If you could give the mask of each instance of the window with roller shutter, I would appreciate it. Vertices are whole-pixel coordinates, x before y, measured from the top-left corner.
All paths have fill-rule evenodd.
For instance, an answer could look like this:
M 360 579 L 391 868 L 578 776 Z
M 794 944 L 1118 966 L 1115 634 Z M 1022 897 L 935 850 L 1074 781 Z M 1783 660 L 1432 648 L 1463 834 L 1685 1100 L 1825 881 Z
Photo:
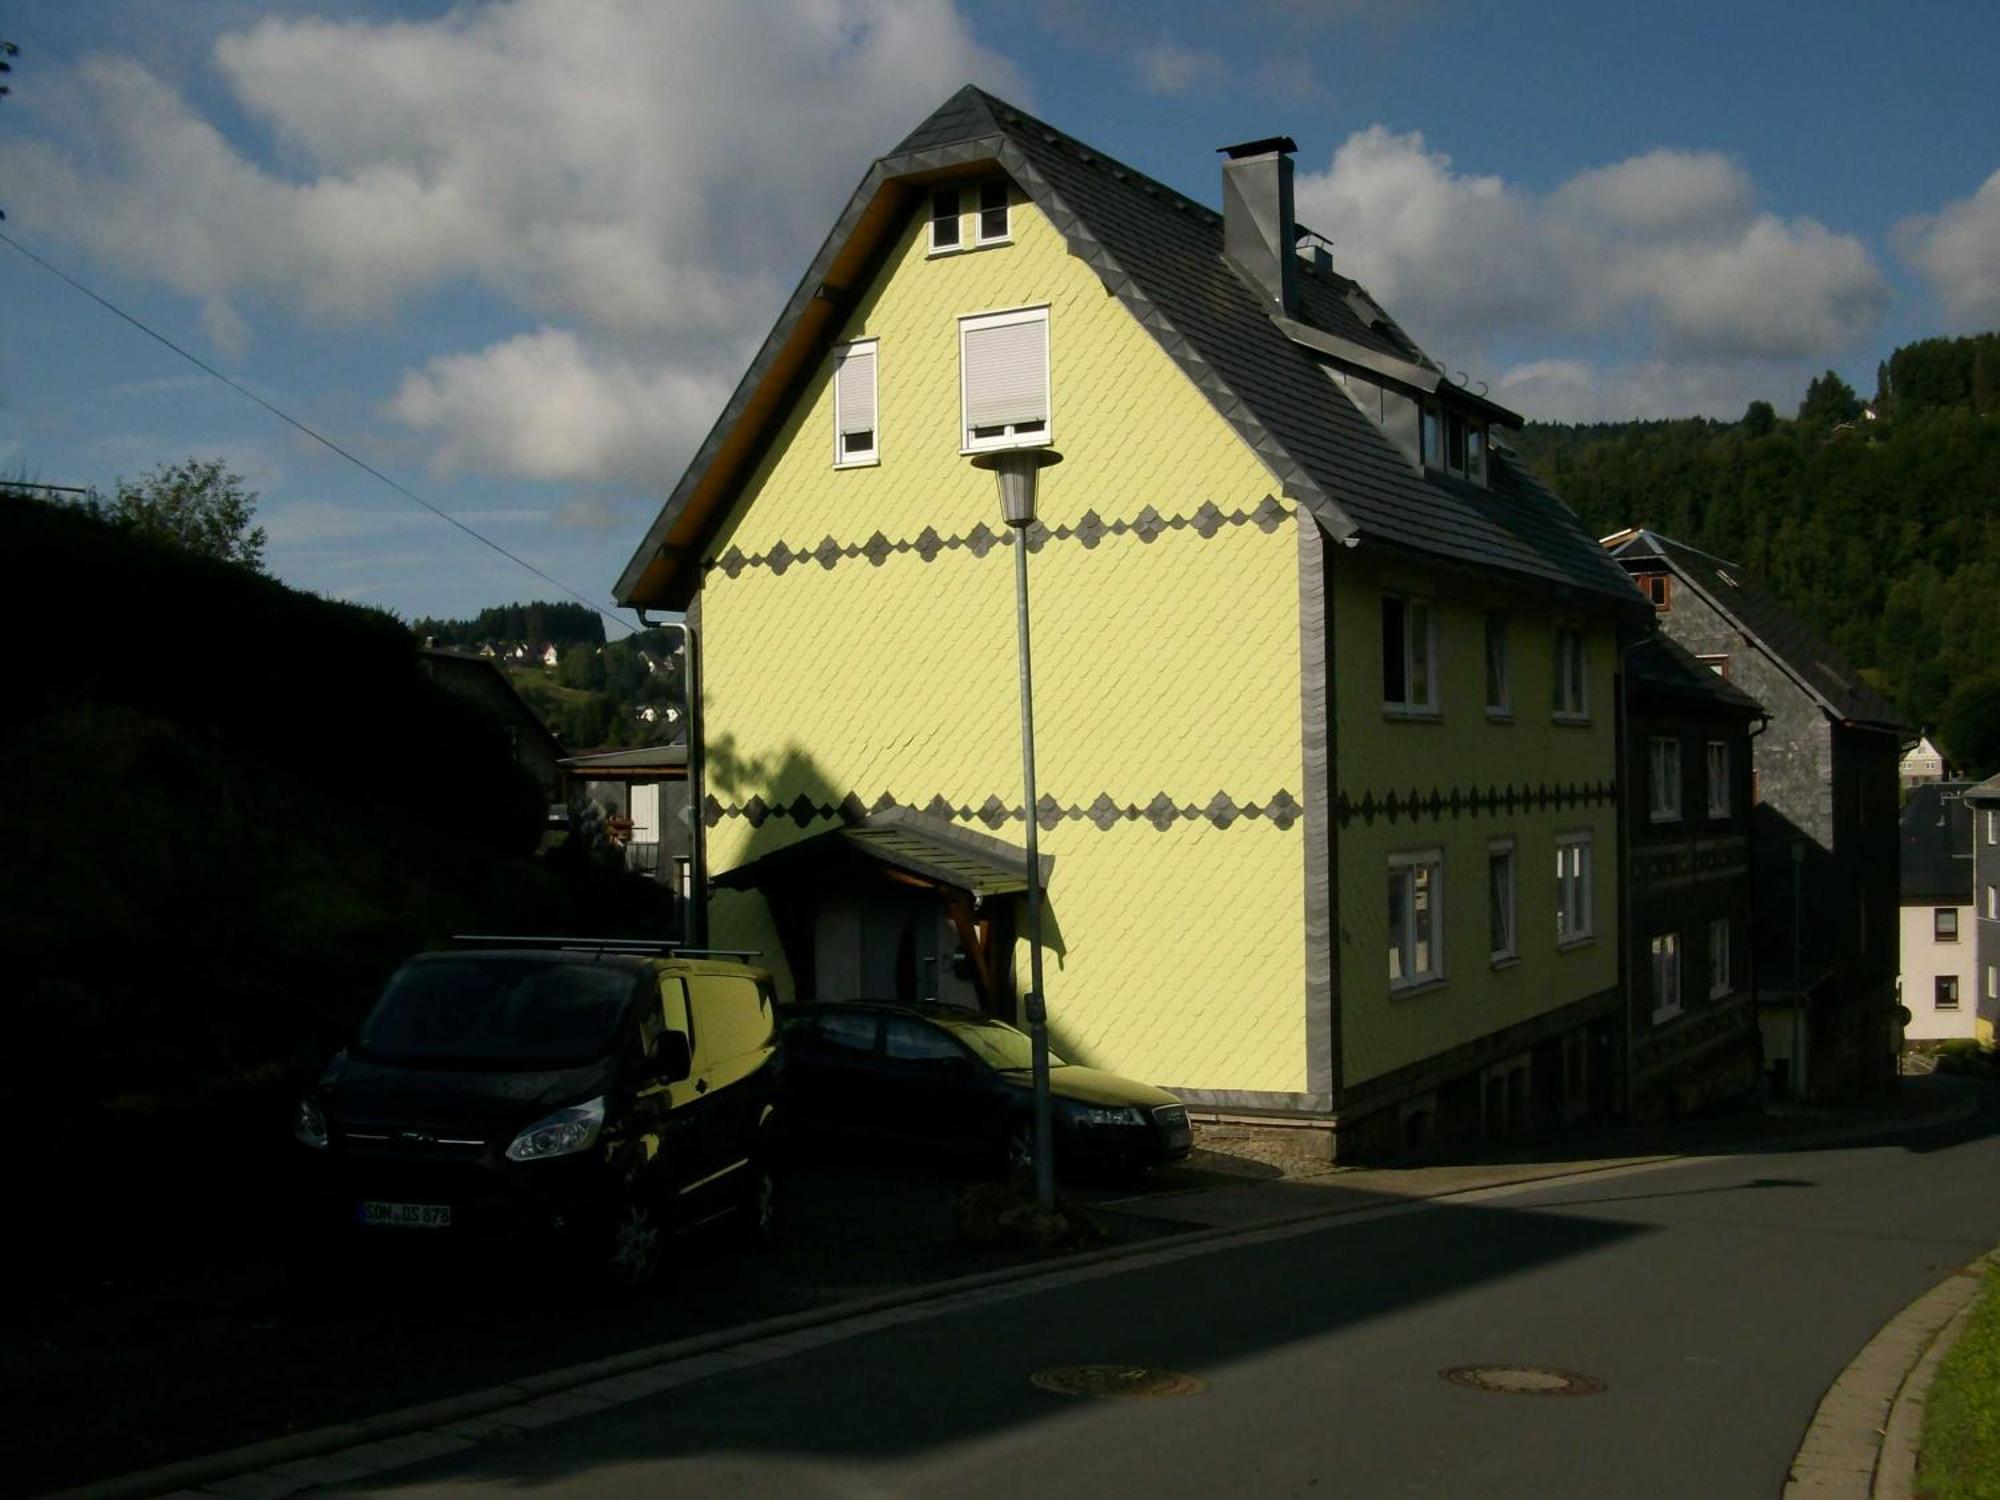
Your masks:
M 1047 307 L 960 318 L 963 451 L 1044 444 L 1051 441 L 1048 312 Z
M 844 466 L 876 463 L 879 458 L 877 423 L 877 340 L 851 342 L 835 351 L 834 405 L 836 434 L 835 466 Z

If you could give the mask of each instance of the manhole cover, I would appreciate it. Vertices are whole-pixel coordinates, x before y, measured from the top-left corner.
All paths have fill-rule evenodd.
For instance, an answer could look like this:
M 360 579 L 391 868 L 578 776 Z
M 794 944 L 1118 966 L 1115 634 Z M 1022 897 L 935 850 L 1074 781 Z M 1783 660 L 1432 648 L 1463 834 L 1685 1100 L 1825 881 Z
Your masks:
M 1115 1364 L 1058 1367 L 1036 1372 L 1029 1378 L 1035 1387 L 1065 1395 L 1083 1397 L 1128 1397 L 1161 1399 L 1189 1396 L 1205 1390 L 1205 1382 L 1194 1376 L 1160 1369 Z
M 1547 1367 L 1503 1365 L 1448 1368 L 1439 1373 L 1449 1382 L 1466 1388 L 1495 1393 L 1555 1396 L 1597 1395 L 1606 1389 L 1603 1382 L 1587 1375 Z

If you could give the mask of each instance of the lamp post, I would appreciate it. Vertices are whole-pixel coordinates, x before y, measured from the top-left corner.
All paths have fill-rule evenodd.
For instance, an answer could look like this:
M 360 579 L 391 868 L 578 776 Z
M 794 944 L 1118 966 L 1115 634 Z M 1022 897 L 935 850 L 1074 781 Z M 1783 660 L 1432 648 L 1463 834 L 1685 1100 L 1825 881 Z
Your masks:
M 1035 521 L 1039 471 L 1061 462 L 1061 455 L 1051 448 L 1020 448 L 980 454 L 972 459 L 973 466 L 996 474 L 1004 523 L 1014 530 L 1018 662 L 1025 792 L 1027 935 L 1029 944 L 1030 986 L 1026 999 L 1026 1016 L 1031 1040 L 1034 1129 L 1034 1170 L 1037 1200 L 1046 1208 L 1054 1204 L 1053 1140 L 1049 1080 L 1049 1054 L 1041 937 L 1042 882 L 1039 863 L 1027 571 L 1027 530 Z

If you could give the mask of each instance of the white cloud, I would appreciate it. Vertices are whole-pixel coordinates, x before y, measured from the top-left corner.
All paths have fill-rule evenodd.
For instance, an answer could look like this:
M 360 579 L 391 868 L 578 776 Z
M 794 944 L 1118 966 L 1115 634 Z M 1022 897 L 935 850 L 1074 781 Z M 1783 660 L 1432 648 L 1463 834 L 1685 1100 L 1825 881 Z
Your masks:
M 1803 390 L 1806 376 L 1797 369 L 1758 362 L 1649 360 L 1600 362 L 1585 358 L 1551 357 L 1516 364 L 1500 373 L 1488 395 L 1532 421 L 1583 423 L 1648 418 L 1700 416 L 1735 418 L 1753 399 L 1774 399 L 1784 409 L 1785 393 Z
M 1996 170 L 1970 198 L 1954 201 L 1934 215 L 1912 217 L 1898 225 L 1893 235 L 1901 255 L 1924 275 L 1950 315 L 1968 329 L 1986 330 L 2000 324 L 2000 170 Z
M 1141 87 L 1148 92 L 1160 95 L 1177 95 L 1186 93 L 1207 79 L 1227 77 L 1227 66 L 1213 53 L 1187 48 L 1163 35 L 1134 53 L 1133 61 Z
M 390 409 L 404 424 L 438 437 L 434 466 L 441 470 L 466 469 L 552 481 L 618 481 L 662 494 L 725 400 L 727 385 L 671 365 L 595 352 L 571 331 L 546 327 L 472 353 L 440 357 L 406 375 Z
M 1852 346 L 1872 331 L 1887 305 L 1887 287 L 1862 242 L 1805 218 L 1785 219 L 1757 209 L 1754 185 L 1739 166 L 1718 154 L 1662 150 L 1577 174 L 1549 194 L 1536 194 L 1495 177 L 1456 173 L 1448 156 L 1428 149 L 1421 133 L 1399 134 L 1378 125 L 1354 134 L 1336 150 L 1326 173 L 1301 173 L 1296 190 L 1300 218 L 1333 240 L 1336 267 L 1361 280 L 1435 352 L 1450 356 L 1495 337 L 1605 331 L 1633 332 L 1655 354 L 1696 362 L 1725 357 L 1773 359 L 1822 357 Z

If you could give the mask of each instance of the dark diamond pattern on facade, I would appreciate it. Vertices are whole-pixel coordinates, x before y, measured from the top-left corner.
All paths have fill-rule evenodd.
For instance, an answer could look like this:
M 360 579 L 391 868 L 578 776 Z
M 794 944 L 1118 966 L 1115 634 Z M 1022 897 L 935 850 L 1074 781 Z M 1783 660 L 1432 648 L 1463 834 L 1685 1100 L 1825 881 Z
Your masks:
M 1011 809 L 996 795 L 990 795 L 977 812 L 978 819 L 990 829 L 997 829 L 1011 818 Z
M 1036 818 L 1040 827 L 1045 830 L 1055 828 L 1066 815 L 1066 810 L 1048 794 L 1042 794 L 1036 801 Z
M 1303 808 L 1289 791 L 1281 789 L 1265 804 L 1238 802 L 1220 790 L 1204 805 L 1180 804 L 1163 791 L 1144 806 L 1117 803 L 1107 792 L 1098 794 L 1089 805 L 1063 804 L 1047 793 L 1037 797 L 1036 821 L 1043 830 L 1053 829 L 1066 821 L 1089 822 L 1103 832 L 1122 822 L 1145 820 L 1164 833 L 1179 822 L 1207 822 L 1220 829 L 1238 822 L 1268 818 L 1278 829 L 1289 829 L 1303 816 Z M 803 829 L 816 821 L 837 820 L 850 824 L 862 822 L 868 813 L 904 805 L 886 791 L 869 804 L 851 790 L 836 804 L 816 800 L 802 791 L 788 803 L 776 807 L 754 793 L 743 805 L 723 804 L 711 793 L 702 802 L 704 824 L 712 829 L 727 818 L 741 818 L 757 829 L 773 817 L 785 817 Z M 979 822 L 992 831 L 1023 819 L 1023 808 L 992 794 L 979 806 L 953 805 L 940 794 L 932 797 L 920 810 L 931 817 L 962 823 Z M 1343 796 L 1336 805 L 1343 824 L 1357 809 Z
M 1146 817 L 1156 829 L 1163 831 L 1170 827 L 1179 815 L 1179 807 L 1162 791 L 1148 805 L 1144 812 Z
M 1615 783 L 1554 785 L 1454 788 L 1447 792 L 1434 788 L 1427 795 L 1391 789 L 1383 798 L 1366 789 L 1358 800 L 1343 791 L 1334 801 L 1334 814 L 1342 828 L 1358 818 L 1371 827 L 1379 815 L 1392 824 L 1404 818 L 1416 821 L 1427 816 L 1436 822 L 1448 811 L 1454 819 L 1463 815 L 1497 817 L 1532 811 L 1567 810 L 1615 803 L 1617 794 Z
M 795 565 L 810 561 L 829 571 L 845 560 L 862 559 L 879 568 L 892 556 L 914 552 L 927 564 L 949 551 L 963 550 L 981 560 L 997 547 L 1012 546 L 1015 534 L 996 532 L 982 521 L 964 536 L 942 536 L 928 526 L 914 539 L 891 540 L 878 530 L 862 543 L 842 543 L 829 534 L 808 551 L 779 541 L 765 554 L 746 554 L 735 544 L 703 565 L 733 580 L 749 569 L 766 568 L 779 577 Z M 1268 535 L 1294 514 L 1272 495 L 1268 495 L 1248 514 L 1239 508 L 1226 513 L 1209 500 L 1190 516 L 1164 516 L 1152 505 L 1145 506 L 1134 519 L 1106 521 L 1094 510 L 1087 510 L 1073 526 L 1066 523 L 1052 529 L 1038 522 L 1027 529 L 1029 552 L 1038 553 L 1050 542 L 1076 542 L 1092 550 L 1107 536 L 1135 535 L 1148 545 L 1170 530 L 1191 530 L 1204 539 L 1211 539 L 1226 527 L 1252 525 Z

